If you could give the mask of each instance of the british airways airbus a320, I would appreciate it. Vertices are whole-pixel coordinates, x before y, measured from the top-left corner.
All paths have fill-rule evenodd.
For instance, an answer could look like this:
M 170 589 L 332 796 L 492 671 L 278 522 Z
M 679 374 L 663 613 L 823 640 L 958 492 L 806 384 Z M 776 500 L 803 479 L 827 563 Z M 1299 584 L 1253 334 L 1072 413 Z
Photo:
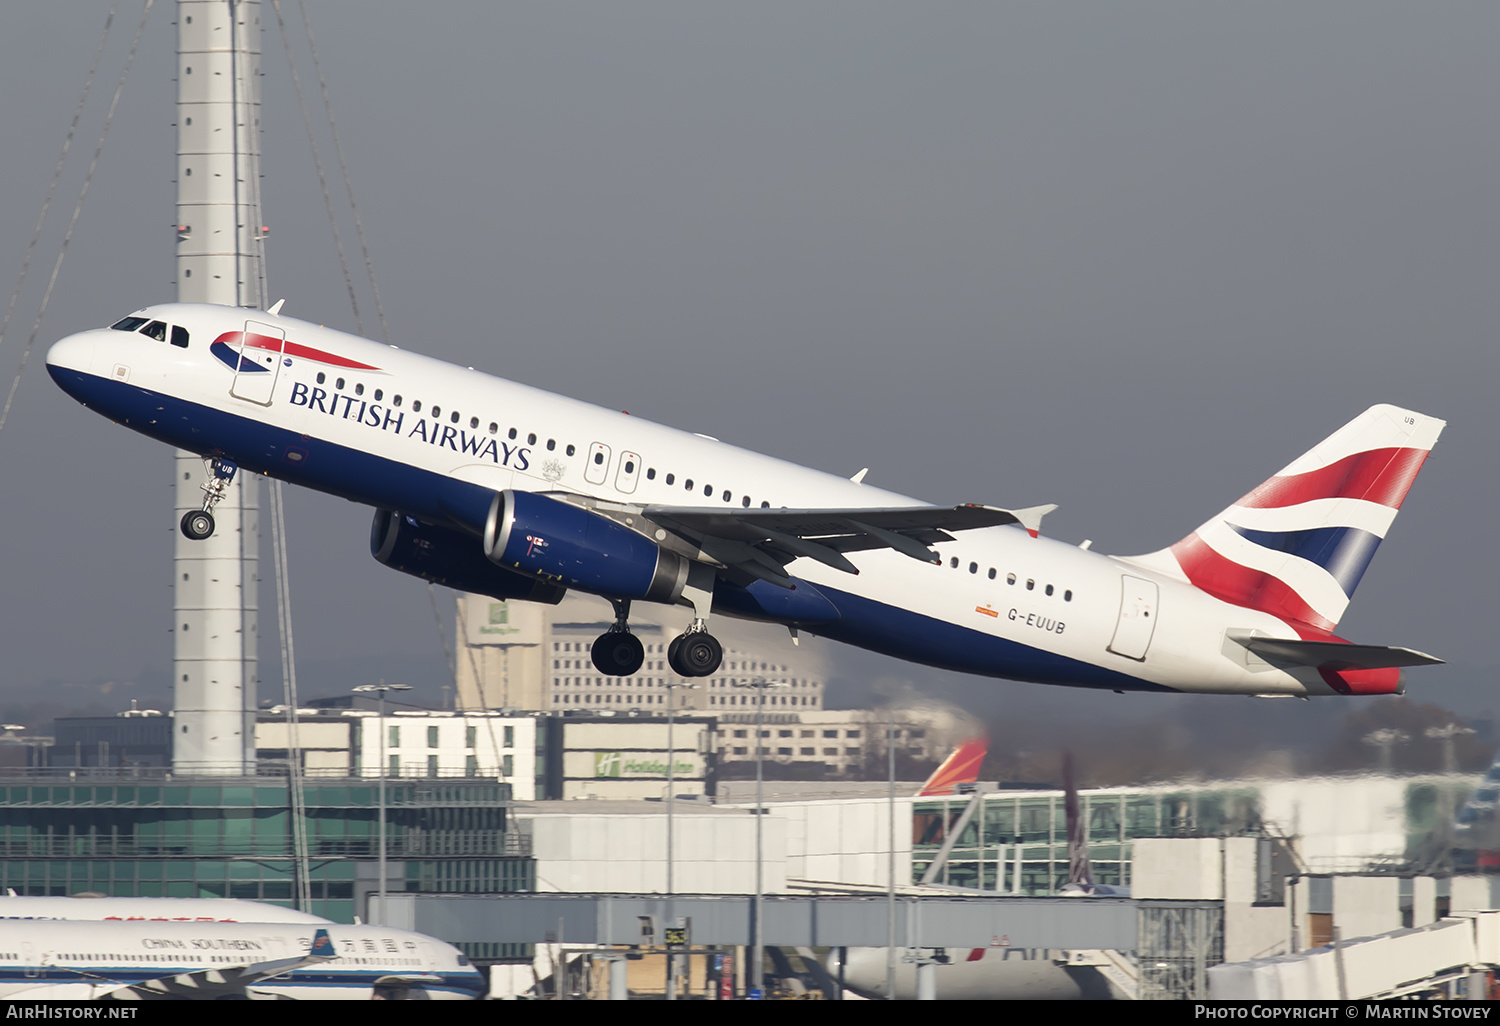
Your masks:
M 758 619 L 928 665 L 994 677 L 1104 689 L 1280 695 L 1399 693 L 1402 667 L 1441 661 L 1409 649 L 1347 643 L 1332 633 L 1445 422 L 1394 406 L 1373 406 L 1178 543 L 1148 555 L 1115 558 L 1039 536 L 1040 519 L 1054 507 L 935 506 L 695 435 L 283 316 L 278 305 L 265 312 L 207 305 L 159 305 L 57 342 L 48 353 L 49 372 L 63 390 L 93 411 L 165 443 L 205 456 L 205 502 L 180 525 L 190 539 L 212 534 L 214 506 L 237 470 L 263 474 L 373 506 L 372 552 L 386 566 L 457 589 L 506 599 L 557 602 L 568 588 L 604 597 L 613 603 L 617 623 L 593 645 L 593 662 L 604 674 L 631 675 L 643 666 L 643 646 L 628 627 L 633 600 L 682 605 L 684 630 L 669 646 L 668 664 L 682 676 L 707 676 L 719 667 L 722 649 L 708 629 L 712 614 Z

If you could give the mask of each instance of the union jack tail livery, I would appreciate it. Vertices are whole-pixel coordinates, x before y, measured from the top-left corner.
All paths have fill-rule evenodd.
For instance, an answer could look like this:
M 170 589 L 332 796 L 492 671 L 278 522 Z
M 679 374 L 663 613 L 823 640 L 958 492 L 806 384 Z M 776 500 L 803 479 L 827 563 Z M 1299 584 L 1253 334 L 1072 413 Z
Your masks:
M 1373 406 L 1168 550 L 1187 579 L 1196 587 L 1226 602 L 1268 613 L 1287 622 L 1305 638 L 1328 634 L 1337 626 L 1357 586 L 1446 422 L 1389 405 Z

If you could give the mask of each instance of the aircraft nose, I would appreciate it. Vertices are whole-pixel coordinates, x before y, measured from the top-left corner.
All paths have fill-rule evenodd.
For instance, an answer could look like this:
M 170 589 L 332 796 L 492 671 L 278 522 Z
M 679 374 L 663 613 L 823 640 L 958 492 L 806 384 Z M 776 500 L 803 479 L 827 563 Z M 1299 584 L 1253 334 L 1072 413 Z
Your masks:
M 89 331 L 68 336 L 54 343 L 47 352 L 46 362 L 55 379 L 59 371 L 76 371 L 87 373 L 91 371 L 94 351 L 96 347 L 95 332 Z

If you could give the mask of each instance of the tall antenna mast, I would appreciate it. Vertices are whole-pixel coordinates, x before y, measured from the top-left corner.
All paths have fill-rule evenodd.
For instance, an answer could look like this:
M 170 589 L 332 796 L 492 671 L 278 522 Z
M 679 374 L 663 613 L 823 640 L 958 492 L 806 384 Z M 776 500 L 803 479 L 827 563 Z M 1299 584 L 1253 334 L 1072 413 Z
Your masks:
M 177 301 L 262 309 L 265 305 L 263 238 L 260 204 L 259 148 L 261 0 L 178 0 Z M 216 532 L 206 540 L 189 540 L 176 530 L 178 517 L 201 506 L 208 477 L 201 457 L 181 450 L 175 459 L 174 672 L 173 767 L 182 774 L 254 775 L 254 727 L 257 698 L 258 479 L 241 472 L 214 510 Z

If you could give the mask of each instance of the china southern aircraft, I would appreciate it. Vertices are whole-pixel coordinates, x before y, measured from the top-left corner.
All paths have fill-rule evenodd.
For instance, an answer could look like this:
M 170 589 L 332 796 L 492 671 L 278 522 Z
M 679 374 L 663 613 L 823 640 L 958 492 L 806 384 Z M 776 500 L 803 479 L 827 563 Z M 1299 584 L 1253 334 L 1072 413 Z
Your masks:
M 268 475 L 376 507 L 371 549 L 383 564 L 433 582 L 498 598 L 555 602 L 570 588 L 611 600 L 617 623 L 592 646 L 593 663 L 605 674 L 629 675 L 641 668 L 645 654 L 627 619 L 633 600 L 692 607 L 666 658 L 682 676 L 708 676 L 720 665 L 721 647 L 707 628 L 713 613 L 763 620 L 928 665 L 994 677 L 1123 691 L 1207 692 L 1289 696 L 1399 693 L 1402 667 L 1441 662 L 1414 650 L 1348 643 L 1331 633 L 1445 422 L 1393 406 L 1373 406 L 1178 543 L 1145 556 L 1113 557 L 1038 536 L 1046 506 L 1009 510 L 983 505 L 938 507 L 846 479 L 280 315 L 280 302 L 266 312 L 205 305 L 148 306 L 108 328 L 81 332 L 51 346 L 48 371 L 63 390 L 104 417 L 205 458 L 205 501 L 180 524 L 190 539 L 212 534 L 214 506 L 238 469 Z
M 273 923 L 0 921 L 0 1000 L 98 1000 L 127 1001 L 180 998 L 347 999 L 393 998 L 476 999 L 486 993 L 484 978 L 455 947 L 422 935 L 387 927 Z

